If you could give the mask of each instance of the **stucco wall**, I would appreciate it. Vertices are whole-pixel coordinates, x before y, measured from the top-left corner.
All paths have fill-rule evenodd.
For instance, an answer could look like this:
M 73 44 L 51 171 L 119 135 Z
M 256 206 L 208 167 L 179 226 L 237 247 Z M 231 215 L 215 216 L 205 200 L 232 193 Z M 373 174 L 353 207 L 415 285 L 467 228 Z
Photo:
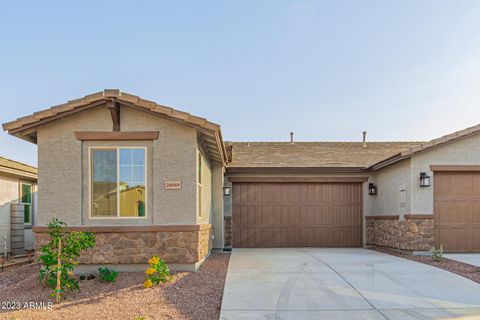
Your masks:
M 211 165 L 207 158 L 198 150 L 198 157 L 202 157 L 202 171 L 201 169 L 202 177 L 202 195 L 201 200 L 202 202 L 200 207 L 201 209 L 201 213 L 197 211 L 199 213 L 197 216 L 197 223 L 202 224 L 211 224 L 212 210 L 212 180 Z M 197 202 L 199 197 L 196 197 Z M 197 160 L 197 167 L 199 163 Z
M 411 213 L 424 214 L 429 214 L 433 213 L 433 185 L 435 182 L 434 174 L 430 171 L 430 165 L 480 165 L 480 135 L 475 136 L 460 140 L 416 155 L 412 158 L 411 169 L 412 201 Z M 425 188 L 420 187 L 420 172 L 427 172 L 431 177 L 431 187 Z
M 88 178 L 88 167 L 86 168 L 83 149 L 93 142 L 79 142 L 74 135 L 74 131 L 112 131 L 112 124 L 109 112 L 105 107 L 96 107 L 42 126 L 38 130 L 39 202 L 38 225 L 46 225 L 53 215 L 60 216 L 69 225 L 82 225 L 82 213 L 85 214 L 87 208 L 84 201 L 89 196 L 85 192 L 82 182 Z M 196 224 L 196 163 L 197 135 L 195 129 L 139 111 L 121 107 L 121 131 L 139 131 L 158 130 L 160 134 L 158 140 L 137 143 L 147 146 L 151 144 L 151 154 L 146 157 L 152 159 L 148 180 L 152 182 L 152 203 L 146 215 L 153 218 L 152 224 Z M 95 224 L 132 224 L 133 219 L 124 220 L 106 219 L 95 221 Z M 165 190 L 165 181 L 181 181 L 183 187 L 179 190 Z
M 10 213 L 10 204 L 18 202 L 19 189 L 18 191 L 19 184 L 18 180 L 6 177 L 0 177 L 0 253 L 4 253 L 5 242 L 4 238 L 6 237 L 7 247 L 7 252 L 11 251 L 10 250 L 10 220 L 11 222 Z
M 223 205 L 224 207 L 223 198 L 224 172 L 223 166 L 218 163 L 213 163 L 212 168 L 212 210 L 211 223 L 213 227 L 213 233 L 214 237 L 213 242 L 213 248 L 223 248 L 224 240 L 224 226 Z
M 411 160 L 407 159 L 376 172 L 371 175 L 369 182 L 373 182 L 377 187 L 377 196 L 368 196 L 368 189 L 364 189 L 364 195 L 368 197 L 369 204 L 368 214 L 366 210 L 366 215 L 400 215 L 411 213 L 411 187 L 410 170 Z
M 20 177 L 16 178 L 12 176 L 0 176 L 0 254 L 4 253 L 5 244 L 4 239 L 6 235 L 7 243 L 7 252 L 10 252 L 10 223 L 11 221 L 10 204 L 19 202 L 19 190 L 20 182 L 24 181 L 32 184 L 32 202 L 33 200 L 32 209 L 32 215 L 35 223 L 37 209 L 37 199 L 36 184 L 31 181 L 23 180 Z M 31 249 L 34 247 L 34 236 L 29 226 L 25 231 L 25 249 Z

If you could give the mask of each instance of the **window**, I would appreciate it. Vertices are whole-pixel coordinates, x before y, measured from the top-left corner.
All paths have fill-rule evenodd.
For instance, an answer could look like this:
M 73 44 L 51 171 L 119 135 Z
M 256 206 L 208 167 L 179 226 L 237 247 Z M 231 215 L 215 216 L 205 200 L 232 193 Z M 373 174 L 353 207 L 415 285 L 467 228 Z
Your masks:
M 199 151 L 198 156 L 198 164 L 197 171 L 198 175 L 197 180 L 198 181 L 197 186 L 197 192 L 198 212 L 198 216 L 202 218 L 202 191 L 203 187 L 202 182 L 202 170 L 203 172 L 202 164 L 203 162 L 202 155 Z
M 113 148 L 92 148 L 90 153 L 91 161 L 91 216 L 95 218 L 119 218 L 146 217 L 145 199 L 146 195 L 146 148 L 139 148 L 115 147 Z
M 21 202 L 24 206 L 24 223 L 27 224 L 32 224 L 32 184 L 25 183 L 21 183 L 21 194 L 20 199 L 21 197 Z

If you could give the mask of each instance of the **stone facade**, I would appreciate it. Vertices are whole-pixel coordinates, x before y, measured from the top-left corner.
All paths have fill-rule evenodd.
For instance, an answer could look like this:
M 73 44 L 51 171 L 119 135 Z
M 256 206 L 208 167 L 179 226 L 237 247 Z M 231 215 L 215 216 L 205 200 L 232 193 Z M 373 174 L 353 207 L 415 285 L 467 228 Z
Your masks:
M 375 218 L 366 218 L 367 240 L 367 245 L 373 245 L 386 247 L 390 247 L 403 250 L 418 251 L 423 251 L 431 249 L 434 245 L 434 220 L 431 218 L 406 218 L 402 220 L 398 219 L 387 218 L 383 219 L 374 217 Z
M 202 261 L 211 252 L 211 228 L 204 228 L 199 230 L 183 231 L 143 231 L 121 232 L 98 232 L 94 231 L 96 236 L 96 246 L 82 253 L 79 259 L 79 264 L 146 264 L 148 259 L 153 255 L 157 255 L 168 263 L 173 264 L 194 264 Z M 46 233 L 36 231 L 36 239 L 37 253 L 43 244 L 49 241 L 49 237 Z

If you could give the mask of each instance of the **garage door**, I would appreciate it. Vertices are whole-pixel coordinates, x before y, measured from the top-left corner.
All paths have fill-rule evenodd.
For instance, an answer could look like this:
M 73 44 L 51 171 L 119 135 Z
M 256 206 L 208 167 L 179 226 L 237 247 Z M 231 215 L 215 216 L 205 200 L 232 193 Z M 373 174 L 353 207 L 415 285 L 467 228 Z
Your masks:
M 480 252 L 480 172 L 439 172 L 434 173 L 434 213 L 435 243 L 437 247 L 442 244 L 445 250 L 451 252 Z
M 362 189 L 360 183 L 233 183 L 233 233 L 233 247 L 293 247 L 304 246 L 327 247 L 357 247 L 362 245 Z

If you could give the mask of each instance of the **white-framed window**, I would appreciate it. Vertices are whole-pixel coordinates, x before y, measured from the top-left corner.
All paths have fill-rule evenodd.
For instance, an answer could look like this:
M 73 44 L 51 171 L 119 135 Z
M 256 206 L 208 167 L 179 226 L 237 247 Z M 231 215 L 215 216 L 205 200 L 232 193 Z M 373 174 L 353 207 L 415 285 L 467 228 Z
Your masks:
M 198 216 L 202 218 L 202 209 L 203 211 L 202 204 L 203 199 L 202 194 L 203 190 L 202 177 L 203 169 L 202 164 L 203 166 L 203 160 L 202 155 L 199 151 L 198 153 L 197 174 L 197 200 L 198 206 L 197 204 L 198 212 Z
M 147 207 L 146 203 L 147 191 L 146 156 L 147 152 L 145 147 L 89 147 L 89 154 L 90 198 L 90 218 L 145 218 L 147 214 Z
M 21 203 L 23 204 L 24 208 L 24 224 L 31 225 L 33 217 L 32 216 L 33 191 L 33 187 L 32 183 L 20 182 L 20 195 Z

